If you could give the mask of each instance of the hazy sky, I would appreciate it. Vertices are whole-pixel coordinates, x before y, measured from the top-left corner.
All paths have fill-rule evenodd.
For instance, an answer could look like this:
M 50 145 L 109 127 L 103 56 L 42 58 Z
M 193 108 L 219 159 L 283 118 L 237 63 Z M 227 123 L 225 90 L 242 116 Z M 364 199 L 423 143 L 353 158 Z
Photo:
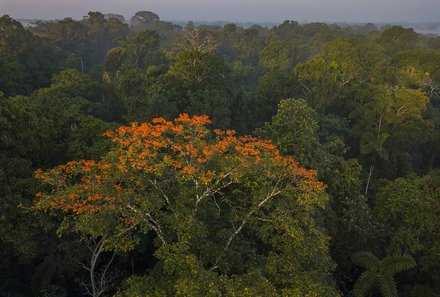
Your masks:
M 100 11 L 104 13 L 120 13 L 129 19 L 136 11 L 147 10 L 155 12 L 164 20 L 184 20 L 207 21 L 221 20 L 228 21 L 271 21 L 278 22 L 287 19 L 292 19 L 300 21 L 328 21 L 377 22 L 386 21 L 390 22 L 401 21 L 415 22 L 440 21 L 440 0 L 270 0 L 136 0 L 0 0 L 0 15 L 7 14 L 14 18 L 35 18 L 50 19 L 67 17 L 80 18 L 89 11 Z

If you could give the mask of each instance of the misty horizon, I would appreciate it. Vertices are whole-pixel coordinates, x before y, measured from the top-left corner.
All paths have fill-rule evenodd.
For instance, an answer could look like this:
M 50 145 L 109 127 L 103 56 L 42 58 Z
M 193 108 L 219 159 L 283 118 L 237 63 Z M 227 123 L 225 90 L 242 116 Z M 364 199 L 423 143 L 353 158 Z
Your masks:
M 266 22 L 278 23 L 288 19 L 292 19 L 302 22 L 309 22 L 318 21 L 322 22 L 373 23 L 401 22 L 414 23 L 430 23 L 439 21 L 440 1 L 434 0 L 411 1 L 407 0 L 394 0 L 382 1 L 376 0 L 366 1 L 354 0 L 350 1 L 346 0 L 329 1 L 319 0 L 310 1 L 300 0 L 291 1 L 283 0 L 275 0 L 269 4 L 265 1 L 253 1 L 247 0 L 236 2 L 231 0 L 219 1 L 210 1 L 192 0 L 185 3 L 168 0 L 153 0 L 148 2 L 140 0 L 129 0 L 124 3 L 114 0 L 110 0 L 105 2 L 97 0 L 79 0 L 74 2 L 63 0 L 56 1 L 52 0 L 42 0 L 38 1 L 26 0 L 3 0 L 0 4 L 0 13 L 9 15 L 14 18 L 27 19 L 62 19 L 66 17 L 80 19 L 90 11 L 99 11 L 103 13 L 122 14 L 128 21 L 135 12 L 143 10 L 155 12 L 164 20 L 175 21 L 189 21 L 212 22 L 216 21 L 229 22 L 247 22 L 251 23 Z

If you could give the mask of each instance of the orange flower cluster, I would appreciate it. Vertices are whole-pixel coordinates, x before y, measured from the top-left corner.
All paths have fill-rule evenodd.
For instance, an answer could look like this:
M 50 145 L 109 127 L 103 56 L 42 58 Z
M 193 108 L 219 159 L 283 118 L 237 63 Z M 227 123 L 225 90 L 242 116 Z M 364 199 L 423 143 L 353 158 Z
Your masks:
M 264 175 L 267 180 L 277 180 L 284 179 L 301 185 L 303 191 L 321 191 L 325 186 L 316 179 L 316 172 L 302 168 L 292 157 L 283 157 L 272 143 L 249 136 L 237 137 L 234 130 L 215 130 L 213 135 L 205 126 L 211 123 L 207 116 L 192 116 L 183 114 L 172 122 L 161 118 L 156 118 L 150 123 L 133 123 L 129 126 L 123 126 L 114 131 L 105 132 L 106 136 L 111 137 L 116 146 L 111 153 L 100 161 L 84 161 L 70 162 L 46 172 L 40 170 L 35 173 L 37 177 L 54 186 L 54 192 L 47 195 L 39 193 L 37 197 L 37 204 L 40 208 L 57 209 L 79 215 L 84 214 L 94 214 L 105 209 L 124 209 L 126 198 L 136 196 L 134 188 L 144 186 L 145 180 L 158 180 L 165 174 L 173 174 L 176 182 L 192 183 L 195 189 L 205 192 L 216 185 L 227 176 L 231 179 L 246 172 L 252 172 L 259 175 Z M 66 188 L 70 193 L 66 199 Z M 128 183 L 135 186 L 128 187 Z
M 110 209 L 116 209 L 115 205 L 117 194 L 117 187 L 115 186 L 115 193 L 108 193 L 111 195 L 106 195 L 103 189 L 107 187 L 109 175 L 112 165 L 105 162 L 96 162 L 92 160 L 83 160 L 79 161 L 73 161 L 48 171 L 36 170 L 35 177 L 53 186 L 54 190 L 50 194 L 46 194 L 39 192 L 36 196 L 37 199 L 35 205 L 37 209 L 57 209 L 67 213 L 79 215 L 86 213 L 93 214 L 101 211 L 105 208 Z

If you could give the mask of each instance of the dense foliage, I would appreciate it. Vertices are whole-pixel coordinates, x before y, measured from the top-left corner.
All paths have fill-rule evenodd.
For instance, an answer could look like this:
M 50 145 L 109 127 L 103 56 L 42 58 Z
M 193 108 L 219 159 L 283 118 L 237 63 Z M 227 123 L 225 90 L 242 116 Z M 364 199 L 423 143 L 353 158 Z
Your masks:
M 246 28 L 233 24 L 222 26 L 188 24 L 185 28 L 162 20 L 152 12 L 140 11 L 128 21 L 121 16 L 91 12 L 81 20 L 39 21 L 26 28 L 6 15 L 0 18 L 0 262 L 0 296 L 278 296 L 440 296 L 440 67 L 440 37 L 422 35 L 403 27 L 346 26 L 288 21 L 271 28 L 255 25 Z

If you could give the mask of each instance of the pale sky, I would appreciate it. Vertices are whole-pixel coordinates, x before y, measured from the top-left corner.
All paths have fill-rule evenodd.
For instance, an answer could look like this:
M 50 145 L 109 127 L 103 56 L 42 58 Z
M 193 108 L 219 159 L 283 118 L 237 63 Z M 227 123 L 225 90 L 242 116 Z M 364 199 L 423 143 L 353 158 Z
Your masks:
M 144 10 L 156 12 L 163 20 L 200 21 L 213 21 L 262 22 L 266 21 L 279 22 L 288 19 L 301 21 L 356 22 L 440 22 L 440 0 L 0 0 L 0 15 L 7 14 L 14 18 L 26 18 L 49 19 L 69 17 L 80 18 L 89 11 L 99 11 L 105 13 L 119 13 L 129 18 L 137 11 Z

